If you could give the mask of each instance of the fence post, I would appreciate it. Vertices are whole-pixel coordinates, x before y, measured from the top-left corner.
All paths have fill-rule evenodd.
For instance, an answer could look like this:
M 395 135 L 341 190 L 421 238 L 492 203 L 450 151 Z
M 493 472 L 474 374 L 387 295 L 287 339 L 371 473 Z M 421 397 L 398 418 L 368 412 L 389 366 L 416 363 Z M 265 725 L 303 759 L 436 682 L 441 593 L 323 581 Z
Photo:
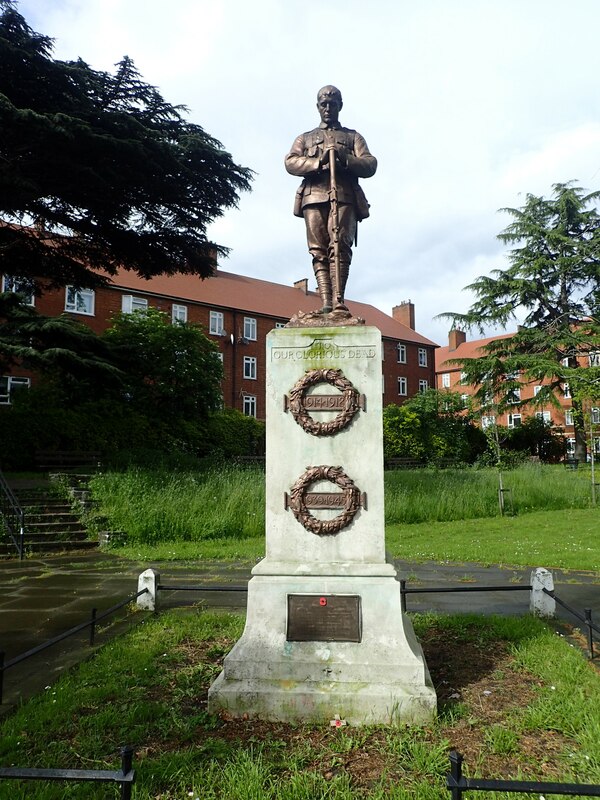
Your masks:
M 149 568 L 139 575 L 138 582 L 138 591 L 149 590 L 137 598 L 137 605 L 140 610 L 146 610 L 155 611 L 158 605 L 158 587 L 160 580 L 160 574 L 153 569 Z
M 451 791 L 452 800 L 462 800 L 463 792 L 461 785 L 462 779 L 462 766 L 463 758 L 461 754 L 454 750 L 452 750 L 449 755 L 450 761 L 450 779 L 447 783 L 447 787 Z
M 593 633 L 592 626 L 592 610 L 589 608 L 584 608 L 584 615 L 587 628 L 588 644 L 590 655 L 590 660 L 594 659 Z
M 131 746 L 126 746 L 121 749 L 121 770 L 124 776 L 128 775 L 132 770 L 132 766 L 134 750 Z M 122 783 L 120 796 L 122 800 L 131 800 L 132 783 Z
M 543 591 L 545 589 L 548 591 L 554 591 L 553 575 L 550 571 L 542 567 L 538 567 L 532 571 L 531 575 L 530 612 L 535 616 L 546 618 L 551 618 L 555 616 L 556 606 L 555 600 Z
M 407 612 L 406 599 L 406 592 L 405 594 L 406 586 L 406 579 L 402 579 L 400 582 L 401 604 L 401 611 L 403 614 Z

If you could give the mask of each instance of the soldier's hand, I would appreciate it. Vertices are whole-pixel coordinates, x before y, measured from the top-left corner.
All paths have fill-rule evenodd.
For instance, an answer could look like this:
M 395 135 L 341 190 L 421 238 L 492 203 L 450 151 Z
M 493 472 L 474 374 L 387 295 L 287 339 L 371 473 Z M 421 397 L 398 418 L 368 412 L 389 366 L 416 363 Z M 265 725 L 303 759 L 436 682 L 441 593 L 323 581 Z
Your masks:
M 330 159 L 330 151 L 334 150 L 335 154 L 336 162 L 343 167 L 347 167 L 347 152 L 343 147 L 335 143 L 327 146 L 320 158 L 320 163 L 321 167 L 328 166 Z

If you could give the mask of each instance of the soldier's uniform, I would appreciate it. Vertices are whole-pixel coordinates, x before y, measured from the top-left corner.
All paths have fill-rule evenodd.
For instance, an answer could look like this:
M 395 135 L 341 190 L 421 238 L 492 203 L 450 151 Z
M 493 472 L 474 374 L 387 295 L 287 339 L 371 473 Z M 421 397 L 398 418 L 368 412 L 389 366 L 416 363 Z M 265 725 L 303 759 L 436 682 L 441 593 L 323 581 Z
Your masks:
M 357 131 L 337 125 L 327 126 L 323 121 L 319 127 L 298 136 L 285 160 L 285 165 L 288 172 L 304 179 L 296 195 L 294 213 L 305 218 L 308 248 L 311 255 L 318 287 L 325 307 L 331 307 L 333 298 L 340 297 L 342 304 L 352 256 L 352 245 L 355 239 L 357 222 L 369 216 L 369 207 L 358 181 L 359 177 L 371 177 L 376 171 L 377 161 L 371 154 L 364 139 Z M 340 287 L 335 286 L 335 269 L 332 221 L 330 211 L 330 175 L 329 164 L 321 165 L 321 158 L 328 146 L 334 142 L 337 146 L 342 163 L 336 163 L 336 178 L 339 220 Z

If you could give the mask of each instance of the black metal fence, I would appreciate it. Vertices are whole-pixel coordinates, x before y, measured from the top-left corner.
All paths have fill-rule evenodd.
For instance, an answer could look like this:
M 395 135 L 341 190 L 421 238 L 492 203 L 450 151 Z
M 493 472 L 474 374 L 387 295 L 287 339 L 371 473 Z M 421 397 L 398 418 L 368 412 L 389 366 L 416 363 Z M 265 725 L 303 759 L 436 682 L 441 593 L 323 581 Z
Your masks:
M 588 608 L 584 609 L 583 614 L 581 614 L 556 595 L 554 591 L 550 591 L 543 587 L 542 591 L 546 594 L 551 597 L 562 607 L 579 620 L 586 626 L 587 634 L 588 649 L 590 654 L 590 659 L 595 658 L 593 634 L 595 632 L 600 635 L 600 627 L 593 622 L 592 615 L 592 609 Z
M 147 587 L 116 604 L 98 615 L 96 607 L 92 609 L 90 619 L 73 627 L 51 639 L 7 661 L 5 657 L 5 652 L 0 651 L 0 705 L 3 701 L 4 675 L 5 671 L 71 636 L 76 634 L 89 627 L 90 631 L 89 642 L 90 646 L 94 645 L 96 627 L 97 623 L 106 618 L 135 600 L 142 595 L 148 592 Z
M 8 535 L 18 551 L 20 560 L 23 560 L 24 554 L 25 513 L 0 470 L 0 528 L 4 527 Z
M 462 800 L 464 793 L 470 791 L 521 793 L 542 795 L 551 794 L 575 796 L 583 796 L 600 797 L 600 785 L 559 783 L 515 780 L 497 780 L 474 778 L 467 778 L 462 775 L 463 756 L 455 751 L 450 751 L 450 772 L 447 777 L 446 787 L 451 794 L 452 800 Z
M 121 769 L 117 771 L 105 770 L 53 769 L 19 768 L 0 768 L 0 779 L 21 780 L 32 780 L 105 783 L 119 784 L 121 788 L 120 795 L 121 800 L 130 800 L 133 784 L 135 780 L 135 772 L 132 768 L 134 749 L 127 746 L 121 749 Z

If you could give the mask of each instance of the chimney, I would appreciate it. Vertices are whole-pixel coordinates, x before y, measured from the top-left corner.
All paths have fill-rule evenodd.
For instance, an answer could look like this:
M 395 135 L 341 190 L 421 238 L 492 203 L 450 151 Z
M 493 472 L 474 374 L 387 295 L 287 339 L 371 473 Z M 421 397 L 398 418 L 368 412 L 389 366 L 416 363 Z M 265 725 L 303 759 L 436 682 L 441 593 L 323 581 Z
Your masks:
M 452 351 L 456 350 L 460 345 L 466 342 L 466 332 L 456 329 L 452 329 L 448 335 L 449 346 L 449 350 Z
M 300 289 L 304 294 L 308 294 L 308 281 L 307 277 L 302 279 L 298 280 L 293 283 L 294 288 Z
M 394 320 L 403 324 L 413 330 L 415 330 L 415 310 L 414 305 L 409 299 L 408 301 L 404 301 L 399 305 L 392 308 L 392 316 Z

